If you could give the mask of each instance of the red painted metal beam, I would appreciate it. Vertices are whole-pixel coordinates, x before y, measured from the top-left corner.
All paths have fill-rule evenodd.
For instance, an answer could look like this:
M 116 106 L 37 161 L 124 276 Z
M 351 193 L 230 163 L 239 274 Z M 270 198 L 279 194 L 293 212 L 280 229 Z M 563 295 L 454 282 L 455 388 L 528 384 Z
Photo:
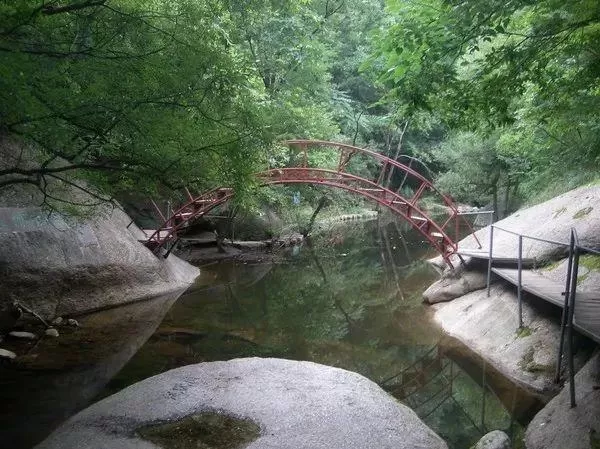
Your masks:
M 454 219 L 458 231 L 459 214 L 451 198 L 443 194 L 426 178 L 410 167 L 376 152 L 350 145 L 335 142 L 304 140 L 292 140 L 284 143 L 297 147 L 302 151 L 302 167 L 292 167 L 268 170 L 256 175 L 263 185 L 284 184 L 305 184 L 324 185 L 345 190 L 363 196 L 387 208 L 408 222 L 440 253 L 451 267 L 450 256 L 457 251 L 458 233 L 455 239 L 451 238 L 446 229 Z M 217 188 L 194 197 L 185 189 L 190 200 L 178 208 L 169 218 L 162 217 L 164 223 L 146 240 L 146 245 L 156 253 L 169 242 L 176 242 L 178 235 L 189 223 L 229 200 L 235 194 L 231 188 Z M 383 186 L 381 175 L 376 182 L 345 171 L 350 160 L 355 154 L 363 154 L 381 163 L 384 171 L 388 168 L 396 167 L 414 178 L 419 186 L 411 198 L 405 198 L 398 192 L 393 191 Z M 332 148 L 341 151 L 337 170 L 308 167 L 307 148 L 316 146 Z M 421 208 L 418 203 L 425 191 L 430 191 L 447 206 L 448 217 L 441 226 Z
M 286 168 L 284 169 L 274 169 L 257 175 L 259 179 L 263 181 L 263 185 L 284 184 L 314 184 L 340 188 L 363 196 L 389 209 L 410 223 L 412 227 L 425 237 L 430 244 L 438 251 L 450 265 L 449 256 L 457 250 L 456 244 L 445 231 L 432 219 L 428 217 L 427 213 L 415 205 L 411 205 L 404 210 L 404 205 L 409 206 L 409 200 L 391 190 L 387 189 L 372 181 L 351 174 L 338 172 L 333 170 L 309 168 Z

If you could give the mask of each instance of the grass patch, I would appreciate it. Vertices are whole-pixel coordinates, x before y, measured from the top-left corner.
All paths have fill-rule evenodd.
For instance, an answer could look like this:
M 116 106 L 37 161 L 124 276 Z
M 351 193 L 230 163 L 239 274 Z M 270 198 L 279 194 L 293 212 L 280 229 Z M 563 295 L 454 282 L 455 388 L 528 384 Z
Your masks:
M 530 347 L 525 353 L 520 361 L 518 362 L 518 366 L 523 370 L 527 372 L 534 373 L 546 373 L 552 371 L 552 367 L 534 362 L 534 348 Z
M 532 335 L 533 331 L 530 327 L 526 326 L 525 326 L 518 328 L 516 332 L 516 337 L 518 338 L 522 338 L 527 337 Z M 533 358 L 533 351 L 531 355 Z
M 579 219 L 584 217 L 588 215 L 593 209 L 592 207 L 588 207 L 581 209 L 574 214 L 573 217 L 575 219 Z
M 583 282 L 588 278 L 589 274 L 589 272 L 586 273 L 581 275 L 580 274 L 577 278 L 577 285 L 578 285 Z
M 554 212 L 553 217 L 555 219 L 561 215 L 565 212 L 566 212 L 567 208 L 566 207 L 562 207 Z
M 530 180 L 522 185 L 520 190 L 523 194 L 525 199 L 525 206 L 531 206 L 556 197 L 573 189 L 583 186 L 590 186 L 600 184 L 597 169 L 583 170 L 579 168 L 576 170 L 567 170 L 559 173 L 549 170 L 548 172 L 541 174 Z
M 543 267 L 542 266 L 542 270 L 547 271 L 551 271 L 557 268 L 561 265 L 561 260 L 549 263 Z
M 600 271 L 600 255 L 588 254 L 580 256 L 579 260 L 579 264 L 591 271 Z
M 534 348 L 530 347 L 525 353 L 522 358 L 518 363 L 518 365 L 521 369 L 526 371 L 528 370 L 527 368 L 529 364 L 533 363 L 534 352 Z
M 240 449 L 246 446 L 260 436 L 260 427 L 252 421 L 224 415 L 213 412 L 204 412 L 177 421 L 154 425 L 138 429 L 138 433 L 144 438 L 165 449 L 195 449 L 199 448 L 222 449 Z

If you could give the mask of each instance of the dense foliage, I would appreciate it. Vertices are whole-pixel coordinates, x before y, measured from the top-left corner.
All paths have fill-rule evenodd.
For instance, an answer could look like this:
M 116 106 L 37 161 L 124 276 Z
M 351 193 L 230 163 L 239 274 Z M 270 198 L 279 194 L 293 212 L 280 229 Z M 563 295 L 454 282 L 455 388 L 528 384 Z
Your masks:
M 501 0 L 267 0 L 69 0 L 32 1 L 11 0 L 0 3 L 0 131 L 3 141 L 23 143 L 36 151 L 4 155 L 0 169 L 0 187 L 25 182 L 44 190 L 50 180 L 77 184 L 79 179 L 91 180 L 103 193 L 114 194 L 125 190 L 164 192 L 186 185 L 200 189 L 219 184 L 233 185 L 240 193 L 253 185 L 251 173 L 261 168 L 293 162 L 293 154 L 275 143 L 289 137 L 336 139 L 368 146 L 414 166 L 437 179 L 439 186 L 464 202 L 503 202 L 541 190 L 553 181 L 570 185 L 593 179 L 600 163 L 599 98 L 600 4 L 592 0 L 557 1 Z M 315 154 L 319 163 L 333 165 L 333 156 Z M 399 175 L 389 176 L 385 181 L 396 187 L 402 184 Z M 359 170 L 374 176 L 374 167 L 362 166 Z
M 520 181 L 537 192 L 555 180 L 563 185 L 574 178 L 576 183 L 595 178 L 600 162 L 600 144 L 597 113 L 600 102 L 600 68 L 598 56 L 600 45 L 600 3 L 589 0 L 560 1 L 552 0 L 471 1 L 439 0 L 412 1 L 388 0 L 388 11 L 395 16 L 395 24 L 382 31 L 376 62 L 383 66 L 381 80 L 388 88 L 387 97 L 390 102 L 404 104 L 412 111 L 429 111 L 440 119 L 450 131 L 447 151 L 436 155 L 446 171 L 442 184 L 466 200 L 474 199 L 473 192 L 465 191 L 464 181 L 473 180 L 482 187 L 474 194 L 491 193 L 489 186 L 513 189 Z M 474 150 L 479 154 L 468 164 Z

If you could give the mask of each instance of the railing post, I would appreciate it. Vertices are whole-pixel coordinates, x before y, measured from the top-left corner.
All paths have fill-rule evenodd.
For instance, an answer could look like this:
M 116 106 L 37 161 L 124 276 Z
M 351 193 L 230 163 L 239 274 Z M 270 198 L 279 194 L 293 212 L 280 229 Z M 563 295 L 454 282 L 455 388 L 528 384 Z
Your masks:
M 574 376 L 575 378 L 573 354 L 573 326 L 574 308 L 575 304 L 579 261 L 579 250 L 577 244 L 577 237 L 575 236 L 574 252 L 573 261 L 573 266 L 571 276 L 571 285 L 569 299 L 569 305 L 567 325 L 567 347 L 568 355 L 569 377 L 570 403 L 571 408 L 576 407 L 575 389 Z
M 458 245 L 459 240 L 460 232 L 459 215 L 456 215 L 455 218 L 455 241 Z
M 563 352 L 564 348 L 565 328 L 567 321 L 569 311 L 570 289 L 573 263 L 574 249 L 574 243 L 575 243 L 573 230 L 571 228 L 568 263 L 565 286 L 564 299 L 561 321 L 561 331 L 560 335 L 556 369 L 554 381 L 559 384 L 560 380 L 560 375 Z
M 519 234 L 518 239 L 518 298 L 518 302 L 519 324 L 519 329 L 523 328 L 522 307 L 522 256 L 523 236 Z
M 491 271 L 492 265 L 493 243 L 493 238 L 494 226 L 490 224 L 489 246 L 489 258 L 488 262 L 487 279 L 487 297 L 491 296 L 490 295 L 491 283 Z

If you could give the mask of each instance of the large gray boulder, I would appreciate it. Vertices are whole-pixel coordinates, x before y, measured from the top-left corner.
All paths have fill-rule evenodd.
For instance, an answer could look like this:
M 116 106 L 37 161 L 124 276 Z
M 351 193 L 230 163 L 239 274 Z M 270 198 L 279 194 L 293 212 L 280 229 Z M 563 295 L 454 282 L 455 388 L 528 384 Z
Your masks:
M 66 171 L 67 184 L 49 179 L 43 193 L 36 187 L 29 184 L 14 184 L 0 189 L 0 325 L 0 332 L 11 328 L 11 309 L 15 300 L 50 321 L 55 317 L 88 312 L 177 291 L 190 285 L 198 274 L 198 269 L 172 255 L 167 258 L 157 257 L 137 240 L 144 238 L 142 231 L 135 226 L 129 216 L 113 204 L 99 202 L 93 187 L 76 178 L 70 178 Z M 7 138 L 0 133 L 0 169 L 28 169 L 39 166 L 39 162 L 46 156 L 30 146 Z M 69 164 L 60 158 L 54 160 L 49 167 L 61 167 Z
M 260 427 L 260 436 L 248 445 L 248 449 L 266 448 L 293 449 L 307 448 L 318 449 L 374 448 L 379 449 L 448 448 L 442 439 L 424 424 L 413 411 L 398 402 L 374 383 L 355 373 L 314 363 L 275 359 L 248 358 L 221 362 L 203 363 L 179 368 L 145 380 L 97 403 L 69 420 L 36 448 L 38 449 L 105 448 L 149 449 L 157 447 L 135 432 L 146 425 L 175 420 L 203 412 L 213 412 L 252 421 Z
M 200 271 L 196 268 L 172 255 L 166 259 L 156 256 L 137 240 L 144 237 L 124 212 L 118 209 L 100 211 L 92 218 L 77 218 L 67 219 L 55 214 L 49 216 L 45 210 L 33 207 L 0 207 L 0 286 L 0 316 L 3 309 L 7 315 L 14 300 L 18 301 L 48 320 L 58 316 L 78 314 L 135 301 L 179 290 L 191 284 Z
M 536 415 L 527 428 L 525 439 L 527 449 L 592 449 L 597 447 L 600 442 L 600 388 L 600 372 L 599 368 L 600 358 L 597 354 L 575 375 L 576 399 L 577 405 L 574 409 L 570 407 L 570 398 L 569 387 L 567 383 L 562 391 L 554 398 Z
M 457 339 L 477 353 L 504 375 L 519 385 L 541 397 L 548 398 L 554 394 L 556 389 L 552 381 L 560 333 L 559 323 L 539 312 L 527 302 L 523 302 L 523 318 L 526 329 L 518 333 L 518 304 L 515 288 L 502 284 L 494 284 L 491 289 L 491 294 L 488 298 L 486 290 L 475 291 L 448 302 L 434 305 L 435 310 L 434 319 L 446 333 Z
M 449 301 L 476 290 L 483 289 L 487 284 L 487 274 L 481 271 L 470 270 L 461 265 L 453 269 L 445 271 L 440 279 L 427 288 L 423 294 L 424 302 L 431 304 Z
M 518 211 L 504 219 L 497 222 L 495 226 L 534 237 L 568 243 L 571 227 L 576 228 L 581 244 L 593 248 L 600 248 L 600 185 L 595 185 L 578 188 L 539 204 Z M 561 259 L 565 254 L 567 248 L 551 244 L 538 242 L 530 239 L 523 239 L 523 257 L 528 258 L 534 258 L 541 261 Z M 518 253 L 518 237 L 498 229 L 494 231 L 494 238 L 493 255 L 499 257 L 515 257 Z M 489 226 L 474 233 L 485 249 L 489 249 Z M 459 242 L 459 249 L 477 249 L 478 245 L 472 235 Z

